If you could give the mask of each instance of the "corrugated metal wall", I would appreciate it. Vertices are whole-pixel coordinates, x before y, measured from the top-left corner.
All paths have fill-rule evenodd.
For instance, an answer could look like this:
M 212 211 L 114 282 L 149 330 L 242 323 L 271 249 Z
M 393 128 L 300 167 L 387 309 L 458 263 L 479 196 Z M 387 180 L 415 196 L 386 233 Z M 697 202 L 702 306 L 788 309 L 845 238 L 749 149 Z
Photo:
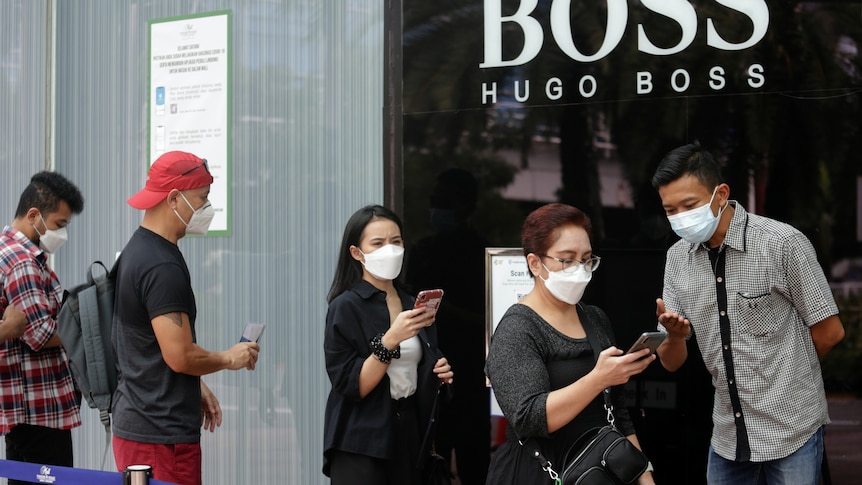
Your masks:
M 221 350 L 235 343 L 246 321 L 266 322 L 261 359 L 255 372 L 223 372 L 203 378 L 221 401 L 226 416 L 222 428 L 202 438 L 205 484 L 325 484 L 321 471 L 323 410 L 329 386 L 322 359 L 322 335 L 328 290 L 334 269 L 338 244 L 346 219 L 360 205 L 382 201 L 383 3 L 370 0 L 200 1 L 144 1 L 86 0 L 56 2 L 0 1 L 0 142 L 0 200 L 10 222 L 17 198 L 31 174 L 45 165 L 46 125 L 55 127 L 56 168 L 78 184 L 87 200 L 85 210 L 69 227 L 70 242 L 55 256 L 55 268 L 66 287 L 82 282 L 86 265 L 94 259 L 113 260 L 143 216 L 124 201 L 144 184 L 147 165 L 147 42 L 148 20 L 222 10 L 232 11 L 232 159 L 231 186 L 232 236 L 186 238 L 179 243 L 191 270 L 199 308 L 198 337 L 205 349 Z M 77 467 L 99 469 L 106 438 L 95 411 L 85 407 L 85 424 L 73 433 Z M 51 32 L 48 23 L 52 11 L 56 16 L 55 119 L 50 119 L 50 97 L 46 93 Z

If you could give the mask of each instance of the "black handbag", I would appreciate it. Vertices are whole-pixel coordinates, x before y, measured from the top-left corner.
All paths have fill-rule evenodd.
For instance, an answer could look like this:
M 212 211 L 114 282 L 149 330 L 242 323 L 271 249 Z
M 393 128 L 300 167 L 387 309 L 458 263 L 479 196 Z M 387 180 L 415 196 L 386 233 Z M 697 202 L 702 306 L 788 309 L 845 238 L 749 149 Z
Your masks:
M 436 452 L 432 451 L 425 459 L 425 465 L 422 473 L 423 477 L 423 485 L 452 485 L 451 474 L 448 461 Z
M 425 451 L 430 441 L 430 452 L 422 457 L 418 465 L 421 469 L 422 485 L 452 485 L 452 476 L 448 460 L 436 453 L 433 440 L 436 430 L 436 423 L 438 415 L 438 406 L 443 388 L 443 384 L 439 385 L 432 409 L 430 419 L 420 448 Z
M 648 459 L 628 439 L 613 426 L 609 425 L 586 433 L 568 450 L 564 458 L 565 467 L 561 476 L 563 484 L 629 484 L 635 482 L 645 471 L 648 465 Z
M 533 454 L 541 462 L 541 466 L 555 483 L 565 485 L 617 485 L 634 483 L 647 469 L 649 463 L 647 457 L 613 425 L 612 407 L 608 402 L 608 390 L 603 391 L 608 411 L 609 425 L 587 431 L 570 446 L 564 455 L 562 473 L 560 474 L 552 468 L 552 464 L 536 449 Z
M 554 470 L 551 463 L 536 449 L 533 454 L 540 462 L 543 470 L 547 472 L 555 484 L 570 485 L 625 485 L 633 483 L 647 470 L 649 462 L 645 455 L 615 427 L 612 405 L 610 399 L 610 388 L 605 388 L 602 393 L 607 414 L 608 425 L 591 429 L 586 432 L 571 445 L 563 456 L 563 465 L 561 474 Z M 586 332 L 596 358 L 602 350 L 592 332 Z

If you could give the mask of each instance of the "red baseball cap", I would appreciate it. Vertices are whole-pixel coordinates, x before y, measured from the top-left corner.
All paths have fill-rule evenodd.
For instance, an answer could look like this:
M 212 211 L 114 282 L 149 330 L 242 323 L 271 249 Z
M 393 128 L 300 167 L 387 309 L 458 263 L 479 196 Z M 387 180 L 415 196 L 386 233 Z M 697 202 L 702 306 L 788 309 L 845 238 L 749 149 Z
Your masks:
M 145 187 L 127 200 L 128 204 L 135 208 L 143 210 L 152 208 L 162 201 L 171 190 L 188 190 L 204 187 L 212 184 L 214 179 L 210 173 L 206 159 L 202 159 L 191 153 L 179 151 L 171 151 L 163 154 L 150 167 Z

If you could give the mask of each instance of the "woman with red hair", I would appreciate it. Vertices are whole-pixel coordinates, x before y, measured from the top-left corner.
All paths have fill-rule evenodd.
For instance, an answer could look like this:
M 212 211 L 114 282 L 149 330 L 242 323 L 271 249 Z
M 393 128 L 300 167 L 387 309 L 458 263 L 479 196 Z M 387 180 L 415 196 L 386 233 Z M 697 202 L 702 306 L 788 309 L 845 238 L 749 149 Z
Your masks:
M 510 307 L 499 323 L 491 341 L 485 370 L 509 425 L 506 442 L 494 453 L 486 484 L 549 484 L 549 476 L 533 454 L 537 449 L 561 472 L 564 453 L 584 432 L 607 424 L 602 390 L 610 388 L 616 426 L 635 446 L 639 446 L 631 420 L 625 408 L 622 386 L 633 376 L 642 372 L 656 357 L 647 349 L 628 354 L 614 346 L 614 338 L 607 315 L 600 309 L 580 302 L 583 293 L 601 259 L 592 252 L 589 217 L 578 209 L 564 204 L 556 203 L 541 207 L 527 217 L 522 230 L 522 245 L 528 268 L 535 281 L 534 288 L 517 304 Z M 649 466 L 637 481 L 641 485 L 654 484 Z M 604 350 L 596 357 L 587 334 L 597 341 Z

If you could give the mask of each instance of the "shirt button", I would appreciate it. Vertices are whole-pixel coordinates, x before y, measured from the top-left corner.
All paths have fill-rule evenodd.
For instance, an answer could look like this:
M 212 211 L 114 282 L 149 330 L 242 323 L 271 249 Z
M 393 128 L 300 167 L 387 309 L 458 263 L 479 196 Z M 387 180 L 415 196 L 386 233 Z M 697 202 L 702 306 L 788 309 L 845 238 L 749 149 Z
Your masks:
M 740 418 L 741 417 L 741 413 L 740 412 L 736 412 L 735 415 L 736 418 Z
M 720 311 L 720 316 L 726 316 L 726 311 L 722 311 L 724 310 Z
M 722 277 L 717 277 L 716 280 L 718 283 L 722 283 L 723 279 Z
M 734 382 L 733 379 L 729 379 L 728 382 L 731 385 L 733 385 Z
M 723 346 L 724 350 L 728 350 L 729 348 L 729 346 L 727 345 L 725 345 Z

